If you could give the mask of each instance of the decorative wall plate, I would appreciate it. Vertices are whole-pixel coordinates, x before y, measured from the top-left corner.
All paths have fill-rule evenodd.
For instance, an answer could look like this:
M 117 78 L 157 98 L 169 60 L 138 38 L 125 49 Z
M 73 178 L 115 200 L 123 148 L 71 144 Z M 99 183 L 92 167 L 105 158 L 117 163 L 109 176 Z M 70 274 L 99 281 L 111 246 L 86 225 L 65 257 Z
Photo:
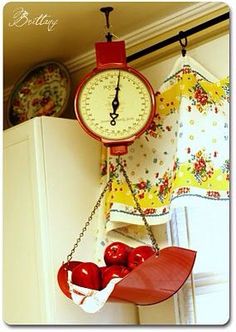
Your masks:
M 11 93 L 8 104 L 7 112 L 9 125 L 12 126 L 19 124 L 34 117 L 44 115 L 57 117 L 61 115 L 67 106 L 70 90 L 70 77 L 68 71 L 65 66 L 58 62 L 54 61 L 49 61 L 47 62 L 40 63 L 25 73 L 17 82 Z

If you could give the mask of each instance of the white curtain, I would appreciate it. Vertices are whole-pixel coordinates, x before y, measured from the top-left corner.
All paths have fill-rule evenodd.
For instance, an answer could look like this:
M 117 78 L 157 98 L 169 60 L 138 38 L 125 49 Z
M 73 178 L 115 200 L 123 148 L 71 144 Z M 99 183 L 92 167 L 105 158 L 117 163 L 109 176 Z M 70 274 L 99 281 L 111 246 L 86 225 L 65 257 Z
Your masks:
M 201 204 L 195 207 L 184 207 L 173 210 L 171 220 L 169 224 L 169 240 L 171 244 L 197 250 L 197 258 L 191 275 L 176 296 L 176 308 L 179 324 L 207 324 L 211 325 L 218 324 L 225 324 L 229 317 L 229 261 L 230 257 L 229 250 L 229 208 L 228 203 L 224 202 L 213 205 L 206 205 L 201 211 Z

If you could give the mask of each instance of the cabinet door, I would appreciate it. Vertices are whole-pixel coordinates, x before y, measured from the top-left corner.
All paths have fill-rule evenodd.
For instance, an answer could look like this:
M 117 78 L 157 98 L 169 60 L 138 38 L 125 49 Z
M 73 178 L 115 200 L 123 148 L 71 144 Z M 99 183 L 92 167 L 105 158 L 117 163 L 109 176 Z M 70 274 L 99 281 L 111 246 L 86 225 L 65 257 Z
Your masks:
M 100 165 L 101 147 L 100 143 L 91 138 L 82 130 L 77 121 L 73 120 L 46 118 L 42 118 L 42 129 L 46 186 L 48 220 L 47 224 L 48 228 L 45 235 L 49 248 L 46 260 L 48 264 L 48 284 L 52 286 L 48 293 L 48 301 L 53 301 L 50 320 L 51 323 L 72 324 L 135 324 L 137 320 L 137 310 L 135 306 L 130 304 L 119 304 L 113 303 L 106 304 L 102 310 L 98 313 L 93 315 L 84 313 L 80 308 L 62 294 L 57 284 L 57 271 L 63 260 L 65 260 L 83 227 L 97 200 L 101 190 L 100 181 Z M 86 261 L 92 261 L 95 253 L 96 235 L 98 213 L 97 213 L 87 230 L 72 259 Z
M 10 129 L 4 132 L 3 142 L 4 144 L 3 167 L 3 243 L 3 313 L 5 322 L 9 324 L 32 324 L 38 322 L 42 322 L 45 318 L 45 307 L 42 306 L 43 300 L 43 285 L 40 286 L 41 272 L 41 247 L 39 241 L 39 237 L 40 231 L 39 227 L 37 193 L 35 183 L 36 175 L 35 171 L 36 167 L 34 133 L 32 122 L 29 122 Z
M 100 143 L 87 136 L 75 120 L 41 117 L 6 131 L 5 136 L 6 153 L 5 158 L 5 171 L 6 213 L 4 220 L 6 237 L 4 250 L 5 260 L 4 266 L 9 266 L 4 275 L 9 290 L 14 278 L 14 268 L 7 263 L 22 256 L 22 262 L 17 268 L 16 274 L 24 278 L 30 279 L 32 287 L 28 287 L 28 281 L 24 281 L 20 290 L 15 291 L 8 295 L 8 289 L 5 293 L 5 302 L 9 302 L 5 310 L 5 320 L 9 322 L 23 323 L 68 324 L 137 324 L 137 310 L 134 305 L 113 303 L 106 304 L 100 312 L 93 315 L 85 313 L 71 301 L 62 294 L 57 284 L 57 271 L 71 249 L 96 201 L 100 191 L 100 176 L 99 172 L 100 152 Z M 97 214 L 78 247 L 73 259 L 79 260 L 92 261 L 95 249 L 96 238 Z M 27 146 L 24 146 L 24 157 L 22 151 L 21 144 L 24 134 L 27 138 Z M 16 314 L 22 297 L 26 291 L 26 298 L 21 305 L 20 313 Z M 11 210 L 15 211 L 10 224 L 8 221 Z M 15 224 L 19 226 L 15 235 L 10 234 L 14 230 Z M 24 252 L 30 253 L 32 259 L 28 260 Z M 14 302 L 16 294 L 19 300 L 17 306 Z M 21 268 L 27 264 L 27 271 Z M 16 207 L 22 206 L 24 210 L 20 210 Z M 18 243 L 17 255 L 15 243 Z M 17 185 L 18 191 L 14 191 Z M 14 149 L 11 154 L 10 149 Z M 24 208 L 24 203 L 28 208 Z

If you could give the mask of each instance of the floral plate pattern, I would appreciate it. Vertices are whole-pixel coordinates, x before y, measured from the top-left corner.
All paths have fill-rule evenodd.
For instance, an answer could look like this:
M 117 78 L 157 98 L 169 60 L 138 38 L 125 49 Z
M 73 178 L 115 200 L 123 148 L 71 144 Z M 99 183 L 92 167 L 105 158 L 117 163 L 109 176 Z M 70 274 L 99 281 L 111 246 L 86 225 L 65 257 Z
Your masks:
M 65 66 L 58 62 L 51 61 L 38 64 L 38 65 L 28 71 L 16 84 L 11 94 L 8 105 L 8 121 L 10 126 L 14 126 L 32 118 L 43 115 L 57 117 L 61 115 L 67 106 L 70 90 L 70 77 L 68 71 Z

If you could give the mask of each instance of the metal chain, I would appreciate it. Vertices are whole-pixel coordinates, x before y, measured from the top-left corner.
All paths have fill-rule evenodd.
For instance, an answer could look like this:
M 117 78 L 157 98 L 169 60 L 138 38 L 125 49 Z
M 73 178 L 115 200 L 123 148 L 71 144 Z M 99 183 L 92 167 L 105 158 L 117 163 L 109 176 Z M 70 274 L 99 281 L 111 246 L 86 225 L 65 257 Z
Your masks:
M 68 264 L 71 260 L 76 249 L 81 241 L 82 237 L 83 237 L 95 214 L 98 208 L 100 207 L 102 199 L 108 190 L 113 180 L 113 178 L 118 168 L 119 167 L 120 167 L 125 179 L 127 183 L 134 200 L 137 208 L 141 216 L 145 226 L 148 234 L 152 243 L 153 248 L 155 249 L 156 253 L 159 253 L 159 248 L 157 243 L 150 226 L 148 223 L 144 214 L 137 198 L 133 190 L 131 182 L 128 176 L 124 167 L 120 161 L 120 155 L 117 160 L 117 165 L 116 167 L 111 174 L 109 179 L 105 186 L 96 203 L 90 215 L 84 225 L 73 247 L 70 252 L 67 256 L 67 262 Z
M 160 249 L 159 248 L 156 240 L 149 224 L 148 223 L 146 218 L 141 207 L 137 198 L 132 187 L 131 181 L 130 180 L 124 167 L 120 161 L 120 158 L 118 158 L 118 164 L 120 167 L 125 179 L 127 183 L 134 200 L 137 208 L 141 216 L 145 226 L 148 234 L 152 243 L 152 245 L 158 255 Z
M 98 208 L 100 207 L 102 199 L 108 190 L 113 180 L 113 176 L 114 176 L 117 169 L 119 165 L 117 165 L 117 166 L 112 173 L 111 172 L 110 178 L 106 184 L 96 203 L 90 215 L 77 239 L 72 249 L 68 255 L 67 256 L 67 262 L 68 264 L 71 260 L 74 253 L 86 231 L 92 220 Z

